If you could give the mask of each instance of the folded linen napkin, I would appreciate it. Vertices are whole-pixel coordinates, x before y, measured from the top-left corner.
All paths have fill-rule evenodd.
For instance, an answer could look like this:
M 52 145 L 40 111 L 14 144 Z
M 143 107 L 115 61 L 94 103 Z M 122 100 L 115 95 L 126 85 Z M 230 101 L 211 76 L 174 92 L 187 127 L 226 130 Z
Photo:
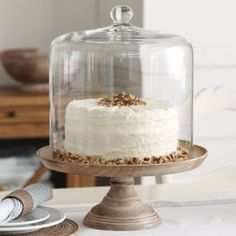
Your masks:
M 48 186 L 41 184 L 32 184 L 22 189 L 12 192 L 5 197 L 3 199 L 0 203 L 0 224 L 8 222 L 20 216 L 25 215 L 29 213 L 34 210 L 37 206 L 48 200 L 52 199 L 53 194 L 52 193 L 52 189 Z

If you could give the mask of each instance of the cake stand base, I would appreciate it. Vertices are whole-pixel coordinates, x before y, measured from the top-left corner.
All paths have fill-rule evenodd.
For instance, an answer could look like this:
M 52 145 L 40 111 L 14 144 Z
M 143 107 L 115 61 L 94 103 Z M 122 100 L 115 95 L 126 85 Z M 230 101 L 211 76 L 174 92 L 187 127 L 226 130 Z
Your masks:
M 87 226 L 98 229 L 107 230 L 137 230 L 154 228 L 160 224 L 161 220 L 157 213 L 154 210 L 154 209 L 144 203 L 138 196 L 134 189 L 134 177 L 111 177 L 111 187 L 109 191 L 101 203 L 92 208 L 90 212 L 85 216 L 83 223 Z
M 53 158 L 53 148 L 49 146 L 44 147 L 38 150 L 37 155 L 42 162 L 46 167 L 55 171 L 63 172 L 73 174 L 96 176 L 102 176 L 111 177 L 111 189 L 101 203 L 91 209 L 84 219 L 84 224 L 90 227 L 105 230 L 136 230 L 149 229 L 158 226 L 161 222 L 160 218 L 151 207 L 143 203 L 141 199 L 137 195 L 134 189 L 134 177 L 147 176 L 157 176 L 178 173 L 185 171 L 194 169 L 200 166 L 207 156 L 207 150 L 201 146 L 193 145 L 192 151 L 189 159 L 184 161 L 169 163 L 165 163 L 149 165 L 92 165 L 76 163 L 60 160 Z M 181 146 L 185 146 L 187 141 L 180 141 Z

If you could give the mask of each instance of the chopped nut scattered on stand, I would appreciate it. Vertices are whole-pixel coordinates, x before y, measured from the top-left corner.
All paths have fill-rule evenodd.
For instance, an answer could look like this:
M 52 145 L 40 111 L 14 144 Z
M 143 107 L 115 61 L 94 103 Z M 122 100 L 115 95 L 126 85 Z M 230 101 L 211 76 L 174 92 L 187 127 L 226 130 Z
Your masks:
M 189 152 L 185 149 L 181 147 L 179 147 L 176 152 L 173 152 L 167 155 L 160 156 L 158 157 L 156 156 L 141 158 L 134 157 L 130 158 L 123 158 L 125 159 L 120 158 L 109 160 L 111 159 L 105 159 L 104 157 L 100 156 L 84 156 L 67 152 L 64 148 L 56 149 L 53 152 L 53 158 L 56 159 L 69 162 L 76 163 L 92 165 L 150 165 L 157 164 L 174 162 L 178 162 L 186 160 L 189 158 Z

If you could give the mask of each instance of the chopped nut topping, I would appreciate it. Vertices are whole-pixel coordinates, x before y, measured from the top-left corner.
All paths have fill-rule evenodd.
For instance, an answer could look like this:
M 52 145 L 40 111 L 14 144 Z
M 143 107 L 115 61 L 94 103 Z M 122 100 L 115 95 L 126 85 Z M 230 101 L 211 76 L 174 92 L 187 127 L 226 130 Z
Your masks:
M 146 101 L 145 101 L 140 98 L 135 97 L 134 95 L 125 93 L 126 92 L 121 92 L 121 93 L 113 95 L 112 99 L 107 98 L 103 98 L 98 101 L 98 105 L 110 107 L 111 106 L 123 106 L 140 105 L 145 105 L 147 104 Z
M 58 160 L 65 161 L 73 163 L 85 164 L 90 165 L 144 165 L 150 165 L 157 164 L 174 162 L 178 162 L 186 160 L 189 158 L 189 151 L 181 147 L 179 147 L 176 152 L 173 152 L 169 154 L 161 156 L 156 156 L 140 158 L 134 157 L 122 159 L 120 158 L 110 160 L 110 159 L 106 160 L 104 157 L 100 156 L 84 156 L 76 154 L 71 153 L 62 148 L 56 149 L 53 152 L 53 158 Z

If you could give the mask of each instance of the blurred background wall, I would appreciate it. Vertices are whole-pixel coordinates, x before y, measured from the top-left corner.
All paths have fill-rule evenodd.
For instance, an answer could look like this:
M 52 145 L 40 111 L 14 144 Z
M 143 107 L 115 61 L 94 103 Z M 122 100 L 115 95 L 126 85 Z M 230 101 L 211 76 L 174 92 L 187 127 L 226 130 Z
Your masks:
M 176 1 L 168 0 L 143 0 L 143 27 L 150 29 L 157 29 L 181 35 L 187 39 L 192 43 L 194 51 L 194 92 L 195 96 L 201 91 L 206 88 L 214 90 L 222 86 L 228 86 L 236 89 L 236 29 L 235 25 L 236 19 L 236 0 L 230 0 L 223 1 L 219 0 L 200 0 L 196 1 L 192 0 L 180 0 Z M 204 173 L 227 165 L 236 164 L 236 111 L 230 111 L 222 110 L 194 124 L 194 142 L 207 148 L 209 152 L 209 157 L 200 168 L 192 172 L 180 174 L 179 176 L 197 175 L 200 173 Z M 215 97 L 215 103 L 219 103 L 224 97 Z M 205 100 L 205 106 L 209 102 Z
M 16 48 L 35 47 L 45 51 L 49 51 L 49 46 L 52 39 L 63 33 L 71 31 L 95 28 L 111 24 L 109 14 L 110 8 L 117 4 L 126 4 L 131 6 L 135 12 L 133 23 L 139 26 L 143 26 L 148 29 L 152 29 L 161 30 L 181 35 L 189 40 L 193 44 L 195 59 L 195 86 L 194 91 L 195 95 L 205 88 L 213 88 L 225 85 L 236 87 L 236 30 L 235 26 L 236 18 L 236 0 L 210 0 L 206 1 L 202 0 L 180 0 L 176 1 L 168 0 L 85 0 L 0 0 L 0 51 L 10 48 Z M 199 122 L 195 123 L 195 142 L 208 148 L 210 154 L 208 159 L 201 168 L 188 174 L 196 175 L 221 167 L 228 164 L 235 164 L 236 130 L 236 113 L 232 111 L 222 111 Z M 4 71 L 0 64 L 0 86 L 17 85 Z
M 19 0 L 0 0 L 0 53 L 5 50 L 9 49 L 26 48 L 36 48 L 44 52 L 49 53 L 50 43 L 55 37 L 68 32 L 103 27 L 111 24 L 110 13 L 111 8 L 118 4 L 127 4 L 131 6 L 135 12 L 133 23 L 140 26 L 142 25 L 142 0 L 117 1 L 113 0 Z M 48 138 L 29 137 L 25 137 L 5 139 L 1 128 L 0 131 L 0 188 L 9 189 L 13 189 L 21 186 L 34 174 L 40 163 L 35 155 L 37 149 L 48 144 Z M 11 78 L 5 71 L 1 62 L 0 64 L 0 125 L 4 126 L 2 119 L 6 120 L 6 116 L 10 113 L 14 115 L 17 108 L 16 119 L 17 121 L 18 111 L 20 108 L 12 103 L 12 108 L 5 108 L 4 102 L 9 98 L 1 99 L 2 92 L 6 92 L 1 87 L 18 87 L 20 84 Z M 54 173 L 50 179 L 59 187 L 65 187 L 65 181 L 63 174 Z M 46 174 L 44 180 L 47 181 L 50 175 Z M 16 121 L 12 126 L 19 125 Z M 24 125 L 28 125 L 26 123 L 22 123 L 22 130 Z M 10 95 L 14 95 L 13 91 Z
M 24 48 L 35 47 L 45 51 L 49 51 L 50 42 L 57 36 L 67 32 L 96 28 L 111 24 L 109 12 L 112 7 L 117 4 L 127 4 L 131 6 L 135 12 L 133 23 L 140 26 L 142 25 L 142 1 L 140 0 L 117 1 L 113 0 L 31 0 L 0 0 L 0 30 L 1 34 L 0 41 L 0 51 L 9 48 Z M 17 83 L 8 77 L 0 64 L 0 85 L 17 85 Z

